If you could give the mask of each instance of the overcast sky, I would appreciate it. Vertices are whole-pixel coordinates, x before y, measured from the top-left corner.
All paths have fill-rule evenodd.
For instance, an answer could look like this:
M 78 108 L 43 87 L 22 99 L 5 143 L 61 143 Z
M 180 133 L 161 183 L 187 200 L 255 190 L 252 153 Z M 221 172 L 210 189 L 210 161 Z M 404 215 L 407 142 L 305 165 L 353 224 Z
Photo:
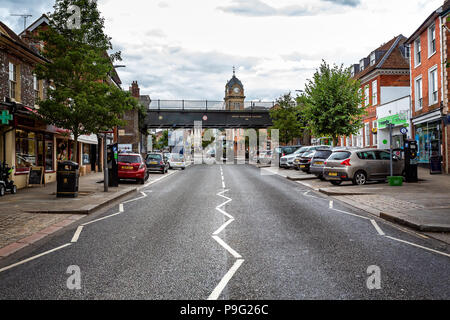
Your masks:
M 310 79 L 323 58 L 328 62 L 349 65 L 358 61 L 382 44 L 400 34 L 408 37 L 445 0 L 126 0 L 98 0 L 99 8 L 106 20 L 106 32 L 112 39 L 114 49 L 122 51 L 123 63 L 128 67 L 118 69 L 125 90 L 136 79 L 141 87 L 141 94 L 149 94 L 152 99 L 194 99 L 223 100 L 225 83 L 232 77 L 232 66 L 236 66 L 238 78 L 243 82 L 247 100 L 273 100 L 286 92 L 303 89 L 306 79 Z M 10 13 L 33 13 L 30 23 L 44 13 L 52 10 L 54 0 L 0 0 L 0 19 L 18 33 L 23 30 L 23 20 L 18 17 L 9 17 Z

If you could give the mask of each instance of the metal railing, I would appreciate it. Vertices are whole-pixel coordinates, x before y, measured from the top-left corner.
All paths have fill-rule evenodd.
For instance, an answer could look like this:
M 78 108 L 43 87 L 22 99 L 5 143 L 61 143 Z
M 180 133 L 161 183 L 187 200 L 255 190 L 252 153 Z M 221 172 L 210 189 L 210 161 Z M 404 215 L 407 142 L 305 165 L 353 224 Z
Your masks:
M 149 107 L 149 110 L 227 110 L 226 102 L 222 101 L 198 100 L 161 100 L 152 100 Z M 274 107 L 276 103 L 273 101 L 269 102 L 265 101 L 245 101 L 244 104 L 244 111 L 268 110 Z M 230 107 L 234 107 L 234 103 L 230 103 Z M 239 111 L 239 109 L 234 111 Z

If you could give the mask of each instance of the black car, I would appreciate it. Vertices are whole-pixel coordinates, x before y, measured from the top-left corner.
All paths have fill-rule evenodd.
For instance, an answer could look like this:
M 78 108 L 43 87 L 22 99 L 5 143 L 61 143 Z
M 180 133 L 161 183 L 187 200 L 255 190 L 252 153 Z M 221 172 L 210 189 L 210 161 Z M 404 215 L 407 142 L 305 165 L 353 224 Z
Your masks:
M 147 172 L 154 171 L 158 171 L 162 173 L 163 174 L 167 173 L 169 168 L 169 164 L 166 158 L 163 154 L 164 153 L 148 153 L 146 159 Z
M 316 151 L 309 151 L 307 152 L 306 152 L 301 156 L 299 160 L 300 160 L 299 165 L 299 169 L 306 173 L 310 173 L 310 168 L 311 160 L 313 157 Z
M 300 148 L 303 147 L 300 145 L 297 145 L 293 146 L 282 146 L 275 149 L 273 155 L 273 160 L 277 155 L 278 157 L 279 165 L 281 168 L 281 164 L 280 161 L 282 157 L 292 154 Z
M 310 165 L 310 173 L 316 175 L 319 179 L 323 180 L 323 170 L 325 161 L 330 157 L 333 152 L 333 150 L 329 149 L 318 149 L 311 160 Z

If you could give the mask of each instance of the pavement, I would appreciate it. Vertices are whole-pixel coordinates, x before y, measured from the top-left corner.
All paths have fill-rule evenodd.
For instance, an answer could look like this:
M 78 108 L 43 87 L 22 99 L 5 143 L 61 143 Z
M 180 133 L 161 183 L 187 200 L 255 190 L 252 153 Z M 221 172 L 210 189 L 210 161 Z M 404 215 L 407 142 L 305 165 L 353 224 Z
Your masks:
M 426 233 L 450 244 L 450 199 L 449 195 L 450 185 L 450 175 L 430 175 L 428 170 L 419 167 L 419 183 L 405 183 L 400 187 L 392 187 L 384 182 L 372 182 L 364 186 L 354 186 L 350 181 L 339 186 L 333 186 L 328 182 L 317 179 L 311 179 L 311 175 L 296 171 L 274 168 L 265 168 L 265 169 L 298 182 L 315 190 L 389 221 Z
M 137 194 L 123 199 L 116 205 L 98 215 L 91 215 L 56 234 L 35 246 L 29 246 L 0 261 L 0 299 L 63 299 L 100 300 L 109 299 L 190 300 L 276 300 L 327 299 L 338 300 L 361 299 L 449 299 L 450 247 L 439 241 L 395 228 L 392 223 L 319 193 L 298 183 L 277 175 L 265 175 L 259 169 L 249 165 L 196 165 L 146 187 Z M 380 282 L 375 289 L 370 279 L 374 269 L 379 270 Z M 76 274 L 78 278 L 79 290 L 71 287 Z M 69 270 L 80 270 L 75 274 Z
M 0 258 L 8 256 L 27 246 L 39 241 L 45 237 L 56 232 L 122 198 L 135 193 L 141 185 L 125 181 L 116 188 L 109 188 L 109 192 L 105 193 L 103 183 L 103 173 L 95 173 L 81 177 L 79 181 L 79 198 L 56 198 L 56 183 L 48 184 L 44 187 L 33 187 L 19 190 L 16 195 L 10 195 L 0 198 Z M 161 177 L 163 175 L 151 173 L 147 184 Z

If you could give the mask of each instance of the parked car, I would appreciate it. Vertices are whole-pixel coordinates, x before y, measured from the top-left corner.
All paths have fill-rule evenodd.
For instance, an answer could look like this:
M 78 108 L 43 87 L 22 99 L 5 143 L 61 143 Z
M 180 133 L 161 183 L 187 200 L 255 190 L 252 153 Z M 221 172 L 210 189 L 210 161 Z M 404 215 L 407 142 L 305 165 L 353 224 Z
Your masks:
M 255 161 L 260 164 L 264 164 L 267 165 L 271 164 L 272 158 L 272 151 L 260 151 L 259 153 L 259 157 L 256 153 L 254 156 L 253 161 Z
M 164 153 L 148 153 L 146 159 L 147 172 L 156 171 L 160 172 L 163 174 L 167 173 L 169 168 L 169 165 L 163 154 Z
M 301 148 L 296 155 L 295 159 L 293 159 L 293 165 L 296 170 L 300 170 L 301 161 L 301 157 L 305 155 L 307 153 L 320 149 L 331 149 L 331 147 L 326 145 L 321 145 L 317 146 L 310 146 L 302 148 Z
M 345 150 L 335 151 L 325 162 L 325 166 L 323 170 L 323 175 L 325 179 L 329 181 L 334 185 L 339 185 L 344 181 L 352 181 L 354 185 L 364 185 L 370 180 L 378 180 L 385 181 L 390 174 L 390 152 L 385 150 L 375 149 L 361 149 L 357 150 Z M 394 156 L 393 167 L 394 175 L 404 175 L 404 162 L 400 161 L 398 157 Z
M 142 184 L 148 179 L 148 174 L 145 162 L 140 154 L 130 153 L 122 153 L 118 155 L 118 176 L 119 180 L 122 179 L 132 179 Z
M 310 173 L 310 164 L 313 157 L 316 152 L 315 150 L 313 151 L 308 151 L 304 153 L 303 154 L 300 158 L 299 160 L 300 161 L 295 164 L 296 168 L 301 170 L 306 173 Z
M 283 167 L 281 163 L 281 159 L 284 157 L 292 154 L 298 150 L 302 147 L 301 145 L 297 145 L 295 146 L 284 146 L 276 148 L 275 149 L 272 157 L 272 161 L 273 161 L 277 158 L 275 157 L 278 156 L 279 168 Z
M 170 169 L 180 169 L 185 170 L 186 166 L 185 164 L 185 160 L 184 156 L 178 153 L 171 153 L 168 160 L 169 168 Z
M 295 167 L 294 166 L 294 162 L 297 156 L 301 155 L 305 152 L 309 150 L 310 147 L 308 146 L 306 147 L 302 147 L 298 149 L 293 153 L 282 157 L 280 159 L 280 163 L 279 167 L 282 168 L 287 168 L 287 169 Z
M 316 176 L 320 179 L 323 180 L 323 170 L 325 161 L 326 161 L 333 152 L 331 149 L 318 149 L 314 154 L 311 160 L 310 165 L 310 170 L 309 168 L 310 173 Z

